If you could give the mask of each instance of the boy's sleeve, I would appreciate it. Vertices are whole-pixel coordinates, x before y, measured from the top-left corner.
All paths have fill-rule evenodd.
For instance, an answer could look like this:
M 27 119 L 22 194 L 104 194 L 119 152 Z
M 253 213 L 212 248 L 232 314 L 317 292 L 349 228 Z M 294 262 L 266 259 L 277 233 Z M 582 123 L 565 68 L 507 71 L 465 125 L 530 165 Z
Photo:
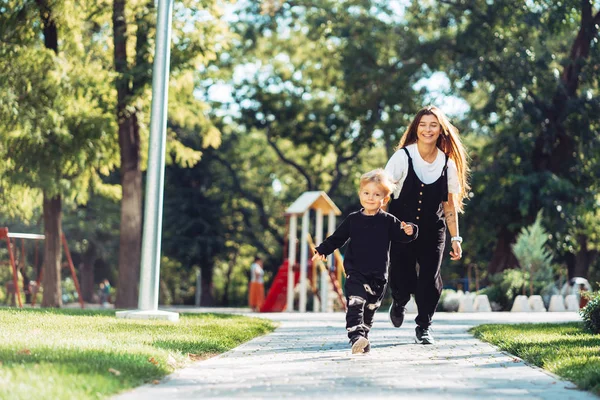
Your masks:
M 393 241 L 406 243 L 410 242 L 414 240 L 418 237 L 418 227 L 415 223 L 405 222 L 405 224 L 413 226 L 413 235 L 407 235 L 401 227 L 401 221 L 394 217 L 393 222 L 389 225 L 391 225 L 391 229 L 390 236 Z
M 341 224 L 335 231 L 335 232 L 320 244 L 316 249 L 319 254 L 328 255 L 332 253 L 337 249 L 341 247 L 348 241 L 350 234 L 350 229 L 349 216 Z

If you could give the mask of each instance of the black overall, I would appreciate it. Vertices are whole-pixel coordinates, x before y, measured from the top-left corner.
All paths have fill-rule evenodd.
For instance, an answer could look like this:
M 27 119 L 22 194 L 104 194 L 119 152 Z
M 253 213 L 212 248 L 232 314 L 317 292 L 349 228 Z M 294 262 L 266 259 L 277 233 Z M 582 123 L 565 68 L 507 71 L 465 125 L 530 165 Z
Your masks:
M 411 294 L 415 294 L 415 299 L 418 309 L 418 314 L 415 320 L 418 326 L 422 328 L 428 328 L 431 324 L 432 317 L 439 301 L 443 285 L 440 272 L 446 236 L 446 229 L 442 201 L 448 201 L 447 167 L 448 161 L 447 155 L 441 175 L 436 181 L 430 184 L 424 184 L 417 176 L 414 170 L 413 161 L 407 149 L 403 148 L 408 157 L 408 171 L 400 195 L 390 203 L 389 212 L 402 221 L 416 223 L 419 228 L 419 234 L 417 239 L 409 243 L 391 243 L 389 284 L 394 301 L 399 305 L 403 306 L 408 303 Z M 419 267 L 418 272 L 416 266 L 418 262 Z

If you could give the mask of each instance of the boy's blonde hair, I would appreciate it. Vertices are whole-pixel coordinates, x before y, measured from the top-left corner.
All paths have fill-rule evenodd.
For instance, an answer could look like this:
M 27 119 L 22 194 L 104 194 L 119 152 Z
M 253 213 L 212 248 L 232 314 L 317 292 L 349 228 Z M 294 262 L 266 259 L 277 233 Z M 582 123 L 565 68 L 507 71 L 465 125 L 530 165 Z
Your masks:
M 374 183 L 380 186 L 384 191 L 386 197 L 390 196 L 395 189 L 395 185 L 392 180 L 389 174 L 384 170 L 380 168 L 368 172 L 362 175 L 360 179 L 360 183 L 359 187 L 361 188 L 365 185 L 369 183 Z

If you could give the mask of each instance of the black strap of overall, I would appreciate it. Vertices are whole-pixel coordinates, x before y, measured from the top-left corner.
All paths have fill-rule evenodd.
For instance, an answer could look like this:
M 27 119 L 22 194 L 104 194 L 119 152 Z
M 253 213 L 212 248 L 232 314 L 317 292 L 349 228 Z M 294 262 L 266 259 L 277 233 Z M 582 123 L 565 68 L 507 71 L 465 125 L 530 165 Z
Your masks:
M 400 219 L 422 224 L 434 223 L 440 219 L 442 211 L 440 206 L 441 202 L 448 200 L 447 169 L 448 159 L 448 155 L 445 155 L 445 163 L 440 176 L 436 181 L 430 184 L 424 184 L 417 176 L 414 170 L 413 160 L 405 146 L 403 149 L 407 155 L 409 167 L 407 173 L 399 198 L 391 202 L 390 212 Z

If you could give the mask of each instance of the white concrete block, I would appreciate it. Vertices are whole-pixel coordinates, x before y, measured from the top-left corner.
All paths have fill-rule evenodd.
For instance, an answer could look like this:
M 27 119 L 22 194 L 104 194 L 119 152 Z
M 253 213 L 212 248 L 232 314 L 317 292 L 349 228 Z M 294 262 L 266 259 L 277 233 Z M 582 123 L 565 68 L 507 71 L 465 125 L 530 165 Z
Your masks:
M 570 294 L 565 297 L 565 302 L 566 310 L 569 311 L 579 311 L 579 303 L 576 295 L 574 294 Z
M 460 298 L 458 312 L 473 312 L 475 311 L 473 297 L 471 296 L 465 295 Z
M 511 312 L 530 312 L 531 310 L 528 300 L 527 296 L 523 295 L 520 295 L 515 298 L 513 305 L 511 309 Z
M 550 301 L 548 311 L 553 312 L 563 312 L 566 310 L 565 305 L 565 300 L 563 296 L 561 295 L 552 295 Z
M 489 300 L 487 295 L 478 295 L 475 297 L 474 304 L 473 302 L 474 311 L 479 312 L 491 312 L 492 310 Z
M 545 312 L 547 311 L 544 305 L 542 297 L 539 295 L 531 295 L 528 300 L 531 310 L 531 311 L 536 312 Z

